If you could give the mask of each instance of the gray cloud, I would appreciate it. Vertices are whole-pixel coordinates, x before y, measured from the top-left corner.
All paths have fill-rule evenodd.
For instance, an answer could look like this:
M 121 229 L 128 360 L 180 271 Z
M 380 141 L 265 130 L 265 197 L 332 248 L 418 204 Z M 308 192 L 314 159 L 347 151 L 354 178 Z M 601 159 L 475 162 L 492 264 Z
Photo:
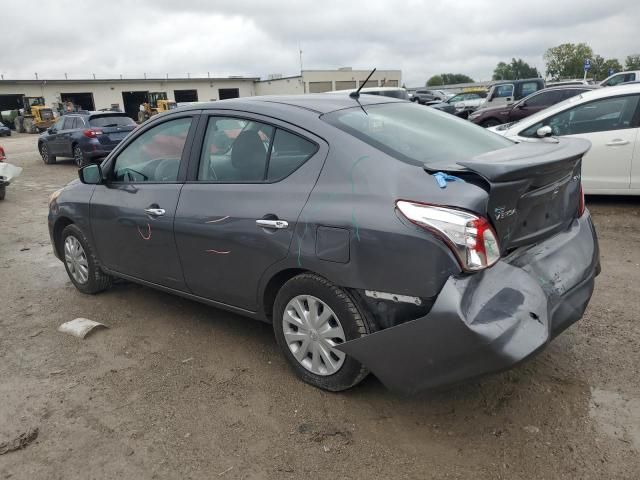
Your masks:
M 497 62 L 520 56 L 543 71 L 542 55 L 547 48 L 565 42 L 587 42 L 601 55 L 620 59 L 640 49 L 635 39 L 640 18 L 640 3 L 635 0 L 614 0 L 599 2 L 539 0 L 531 5 L 483 0 L 461 0 L 453 4 L 443 1 L 410 1 L 405 4 L 372 0 L 360 3 L 329 0 L 322 2 L 269 1 L 143 0 L 132 2 L 121 0 L 97 3 L 63 0 L 55 2 L 16 2 L 3 6 L 4 45 L 0 60 L 0 71 L 7 78 L 32 78 L 36 71 L 40 77 L 61 77 L 66 71 L 71 77 L 104 76 L 124 76 L 196 74 L 265 76 L 269 73 L 296 74 L 299 70 L 298 44 L 303 48 L 304 68 L 313 69 L 352 66 L 356 68 L 401 68 L 406 85 L 420 85 L 431 75 L 442 72 L 461 72 L 478 79 L 488 79 Z

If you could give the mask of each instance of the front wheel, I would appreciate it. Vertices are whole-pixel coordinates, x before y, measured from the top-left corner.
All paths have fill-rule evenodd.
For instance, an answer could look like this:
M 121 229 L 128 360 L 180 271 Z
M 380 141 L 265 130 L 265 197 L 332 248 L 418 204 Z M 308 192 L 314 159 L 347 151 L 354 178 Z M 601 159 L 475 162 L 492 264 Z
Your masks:
M 49 147 L 47 143 L 42 143 L 40 147 L 40 152 L 43 162 L 48 165 L 57 163 L 56 162 L 56 156 L 51 154 L 50 151 Z
M 347 293 L 324 278 L 314 274 L 301 274 L 286 282 L 278 293 L 273 309 L 273 326 L 277 342 L 285 357 L 297 376 L 307 383 L 329 391 L 342 391 L 354 386 L 365 378 L 369 372 L 361 363 L 335 348 L 339 344 L 368 335 L 372 330 Z
M 483 121 L 481 124 L 482 127 L 487 128 L 493 127 L 502 124 L 497 120 L 493 119 L 490 119 Z
M 89 241 L 80 228 L 73 224 L 69 224 L 63 231 L 61 237 L 61 251 L 66 270 L 70 279 L 76 288 L 83 293 L 90 294 L 94 294 L 105 290 L 111 286 L 112 282 L 112 277 L 104 273 L 100 267 L 98 260 Z
M 4 185 L 2 186 L 0 186 L 0 200 L 4 200 L 6 195 L 6 186 Z

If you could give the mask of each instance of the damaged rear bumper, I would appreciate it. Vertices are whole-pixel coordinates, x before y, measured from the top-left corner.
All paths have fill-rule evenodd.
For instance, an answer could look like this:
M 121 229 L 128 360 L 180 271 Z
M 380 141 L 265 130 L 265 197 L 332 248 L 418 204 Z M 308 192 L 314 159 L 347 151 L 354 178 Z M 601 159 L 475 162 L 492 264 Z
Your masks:
M 509 368 L 539 351 L 554 337 L 582 317 L 594 289 L 594 280 L 600 269 L 597 236 L 587 212 L 568 229 L 530 248 L 518 250 L 492 267 L 476 274 L 449 278 L 426 316 L 347 342 L 337 348 L 360 361 L 391 390 L 409 393 L 456 382 Z

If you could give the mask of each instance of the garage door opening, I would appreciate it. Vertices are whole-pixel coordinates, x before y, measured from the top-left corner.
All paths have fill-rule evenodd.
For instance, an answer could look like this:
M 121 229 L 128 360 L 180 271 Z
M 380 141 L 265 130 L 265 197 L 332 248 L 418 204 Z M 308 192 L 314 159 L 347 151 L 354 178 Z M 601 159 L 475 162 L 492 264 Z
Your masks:
M 9 110 L 13 110 L 23 108 L 23 100 L 24 94 L 5 94 L 0 96 L 0 111 Z
M 239 89 L 237 88 L 225 88 L 221 89 L 218 89 L 218 95 L 220 100 L 235 98 L 239 98 Z
M 61 100 L 64 105 L 67 102 L 71 102 L 74 106 L 76 110 L 82 110 L 95 111 L 95 105 L 94 101 L 93 94 L 89 92 L 85 93 L 61 93 Z
M 198 102 L 198 97 L 197 90 L 174 90 L 174 98 L 177 103 L 186 102 Z
M 129 92 L 122 92 L 123 101 L 124 109 L 125 113 L 133 119 L 136 120 L 138 119 L 138 115 L 139 109 L 141 104 L 148 101 L 149 95 L 149 91 L 133 91 Z

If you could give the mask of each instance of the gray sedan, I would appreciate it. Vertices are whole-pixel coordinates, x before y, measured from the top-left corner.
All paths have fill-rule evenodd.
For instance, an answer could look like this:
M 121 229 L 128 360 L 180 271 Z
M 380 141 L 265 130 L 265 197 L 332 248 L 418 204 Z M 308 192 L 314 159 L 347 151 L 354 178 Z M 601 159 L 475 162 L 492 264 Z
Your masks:
M 505 369 L 537 353 L 556 335 L 583 316 L 599 269 L 597 238 L 583 199 L 580 178 L 581 159 L 590 144 L 579 140 L 519 145 L 456 117 L 410 103 L 377 96 L 324 94 L 283 97 L 258 97 L 200 104 L 158 115 L 127 136 L 101 165 L 89 165 L 79 170 L 80 178 L 52 195 L 49 206 L 49 228 L 54 251 L 63 262 L 72 283 L 83 293 L 93 294 L 107 289 L 115 278 L 123 278 L 273 324 L 276 340 L 295 373 L 307 383 L 332 391 L 348 389 L 372 371 L 387 387 L 403 392 L 413 392 Z

